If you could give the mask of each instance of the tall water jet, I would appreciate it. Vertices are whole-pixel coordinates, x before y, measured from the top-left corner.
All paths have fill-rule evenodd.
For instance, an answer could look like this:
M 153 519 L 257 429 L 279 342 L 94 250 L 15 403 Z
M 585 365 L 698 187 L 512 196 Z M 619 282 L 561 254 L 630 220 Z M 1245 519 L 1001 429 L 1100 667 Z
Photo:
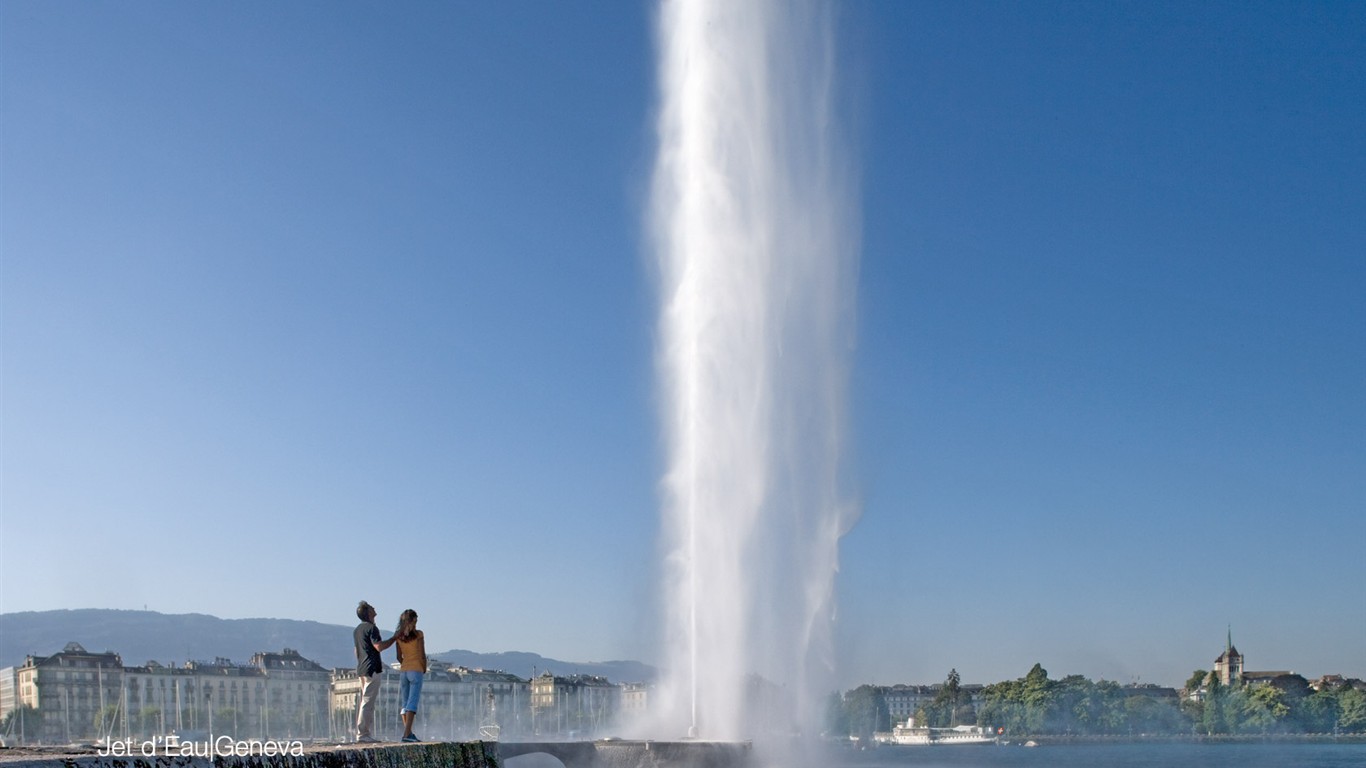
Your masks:
M 650 703 L 665 736 L 694 735 L 710 739 L 758 739 L 773 734 L 814 733 L 820 693 L 828 692 L 838 541 L 854 517 L 841 486 L 846 381 L 852 349 L 852 310 L 857 257 L 851 177 L 838 120 L 832 20 L 825 4 L 794 1 L 665 0 L 659 10 L 659 141 L 651 201 L 651 228 L 660 269 L 659 362 L 668 468 L 664 481 L 665 613 L 664 679 Z

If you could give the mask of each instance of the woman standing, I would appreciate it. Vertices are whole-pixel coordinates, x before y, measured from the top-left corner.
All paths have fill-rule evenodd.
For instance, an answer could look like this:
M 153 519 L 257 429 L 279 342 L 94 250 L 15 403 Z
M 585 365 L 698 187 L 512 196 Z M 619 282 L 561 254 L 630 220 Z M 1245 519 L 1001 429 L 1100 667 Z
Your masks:
M 418 707 L 421 689 L 428 664 L 423 633 L 416 629 L 418 615 L 413 609 L 407 609 L 401 614 L 395 634 L 398 659 L 400 663 L 400 686 L 401 716 L 404 727 L 404 733 L 401 740 L 405 742 L 416 742 L 420 740 L 411 732 Z

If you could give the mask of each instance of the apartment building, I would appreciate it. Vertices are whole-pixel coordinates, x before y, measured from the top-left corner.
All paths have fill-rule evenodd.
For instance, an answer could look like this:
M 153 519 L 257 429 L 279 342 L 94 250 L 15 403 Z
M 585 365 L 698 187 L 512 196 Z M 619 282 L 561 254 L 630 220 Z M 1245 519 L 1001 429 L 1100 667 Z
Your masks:
M 114 652 L 90 653 L 77 642 L 70 642 L 60 652 L 49 656 L 27 655 L 23 664 L 14 670 L 18 704 L 38 710 L 40 718 L 36 733 L 27 736 L 27 740 L 49 743 L 69 743 L 75 741 L 89 741 L 106 735 L 112 726 L 110 707 L 116 707 L 122 699 L 123 669 L 121 658 Z
M 621 707 L 622 689 L 599 676 L 583 675 L 559 676 L 546 672 L 531 680 L 531 722 L 533 734 L 539 738 L 591 739 L 609 735 L 608 731 L 614 726 Z
M 329 736 L 325 705 L 330 678 L 327 670 L 290 649 L 257 653 L 247 664 L 236 664 L 226 658 L 167 666 L 154 662 L 126 668 L 117 652 L 90 653 L 74 641 L 52 656 L 30 656 L 14 672 L 17 705 L 38 709 L 38 727 L 23 736 L 28 743 L 96 742 L 102 739 L 150 739 L 175 733 L 201 733 L 247 738 L 310 739 Z
M 419 707 L 414 723 L 414 732 L 426 740 L 493 740 L 530 733 L 530 688 L 527 681 L 509 673 L 447 665 L 432 660 L 424 680 Z M 327 699 L 333 738 L 343 740 L 353 735 L 361 681 L 354 669 L 336 669 L 331 672 L 331 684 Z M 393 669 L 382 677 L 376 712 L 376 735 L 382 738 L 396 738 L 401 731 L 399 720 L 399 677 Z

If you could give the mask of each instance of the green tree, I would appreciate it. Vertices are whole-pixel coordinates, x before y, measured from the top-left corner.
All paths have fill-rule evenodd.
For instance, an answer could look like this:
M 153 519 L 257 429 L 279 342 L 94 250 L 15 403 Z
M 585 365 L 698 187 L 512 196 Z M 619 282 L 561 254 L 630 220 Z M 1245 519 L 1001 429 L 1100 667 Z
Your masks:
M 1130 695 L 1125 700 L 1128 732 L 1132 734 L 1175 734 L 1190 733 L 1192 726 L 1192 722 L 1185 712 L 1177 705 L 1165 700 L 1158 700 L 1142 695 Z
M 876 731 L 890 731 L 890 714 L 881 689 L 870 685 L 863 685 L 849 692 L 845 700 L 848 717 L 850 735 L 859 739 L 870 740 Z
M 214 715 L 215 730 L 218 735 L 229 735 L 236 736 L 238 731 L 241 727 L 242 723 L 239 722 L 239 713 L 237 709 L 232 707 L 223 707 L 215 710 Z
M 1044 733 L 1052 703 L 1052 682 L 1047 675 L 1047 671 L 1037 662 L 1022 681 L 1021 694 L 1021 701 L 1024 706 L 1025 726 L 1028 733 Z
M 1048 679 L 1046 671 L 1037 662 L 1025 677 L 988 686 L 983 690 L 983 706 L 977 717 L 977 722 L 987 726 L 1004 728 L 1008 734 L 1015 736 L 1043 733 L 1051 702 L 1051 683 Z
M 1099 729 L 1096 733 L 1109 734 L 1132 733 L 1136 727 L 1136 721 L 1142 718 L 1147 709 L 1146 704 L 1152 703 L 1152 699 L 1146 696 L 1134 696 L 1127 693 L 1115 681 L 1100 681 L 1096 686 L 1096 693 L 1100 700 L 1101 711 L 1099 719 Z
M 917 723 L 930 727 L 946 727 L 957 724 L 956 720 L 962 700 L 960 677 L 955 668 L 951 669 L 945 681 L 930 704 L 917 711 Z
M 161 709 L 153 706 L 148 706 L 139 710 L 138 715 L 138 728 L 140 733 L 145 736 L 149 736 L 155 733 L 160 729 L 161 717 Z
M 979 723 L 1004 729 L 1013 734 L 1017 732 L 1017 725 L 1011 709 L 1013 705 L 1012 689 L 1015 684 L 1011 682 L 1002 682 L 985 686 L 982 695 L 982 707 L 978 714 Z
M 1327 733 L 1332 732 L 1337 722 L 1339 713 L 1336 691 L 1325 689 L 1292 703 L 1290 717 L 1294 722 L 1296 730 L 1306 733 Z
M 1188 695 L 1197 691 L 1206 683 L 1209 676 L 1209 671 L 1196 669 L 1184 684 L 1184 690 Z
M 1050 732 L 1091 734 L 1100 732 L 1103 709 L 1103 705 L 1095 684 L 1080 675 L 1070 675 L 1050 685 L 1047 727 Z
M 1204 718 L 1205 702 L 1202 698 L 1195 696 L 1205 684 L 1211 673 L 1205 670 L 1195 670 L 1183 686 L 1179 705 L 1180 709 L 1185 715 L 1188 721 L 1192 732 L 1201 732 Z
M 850 733 L 850 719 L 842 697 L 838 692 L 833 692 L 827 697 L 825 709 L 825 721 L 824 725 L 826 734 L 830 737 L 848 737 Z
M 1247 693 L 1243 701 L 1241 722 L 1239 730 L 1243 732 L 1268 733 L 1278 731 L 1280 725 L 1290 712 L 1285 693 L 1274 686 L 1267 685 L 1256 688 Z
M 1206 679 L 1206 695 L 1201 714 L 1201 730 L 1208 735 L 1227 733 L 1228 729 L 1224 714 L 1226 690 L 1217 676 L 1212 673 Z
M 120 708 L 116 705 L 110 704 L 104 706 L 96 712 L 93 723 L 94 731 L 98 738 L 106 738 L 115 730 Z
M 1220 712 L 1223 719 L 1223 729 L 1220 733 L 1234 733 L 1257 732 L 1258 724 L 1248 724 L 1248 714 L 1254 711 L 1254 706 L 1249 701 L 1250 690 L 1244 686 L 1230 686 L 1223 687 L 1223 697 Z
M 1337 727 L 1342 731 L 1350 733 L 1366 733 L 1366 692 L 1350 687 L 1344 687 L 1337 690 L 1338 716 Z
M 4 734 L 6 741 L 12 743 L 30 743 L 37 740 L 42 731 L 43 720 L 41 711 L 25 704 L 6 713 L 0 723 L 0 734 Z

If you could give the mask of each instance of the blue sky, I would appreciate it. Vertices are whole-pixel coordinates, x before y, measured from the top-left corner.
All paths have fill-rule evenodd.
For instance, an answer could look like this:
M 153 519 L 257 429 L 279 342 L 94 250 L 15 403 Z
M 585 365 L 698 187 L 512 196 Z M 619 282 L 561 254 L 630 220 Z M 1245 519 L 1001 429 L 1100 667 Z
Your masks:
M 360 597 L 380 605 L 382 626 L 414 606 L 435 648 L 533 651 L 568 660 L 652 659 L 661 459 L 654 374 L 655 293 L 642 222 L 655 142 L 651 4 L 64 3 L 0 4 L 0 234 L 3 323 L 0 611 L 108 607 L 349 622 Z M 863 517 L 843 542 L 839 582 L 841 679 L 848 683 L 939 682 L 953 666 L 971 683 L 1020 677 L 1038 660 L 1053 674 L 1177 684 L 1220 652 L 1228 625 L 1250 668 L 1366 676 L 1366 39 L 1361 4 L 864 3 L 837 6 L 862 210 L 857 349 L 851 383 L 854 483 Z

